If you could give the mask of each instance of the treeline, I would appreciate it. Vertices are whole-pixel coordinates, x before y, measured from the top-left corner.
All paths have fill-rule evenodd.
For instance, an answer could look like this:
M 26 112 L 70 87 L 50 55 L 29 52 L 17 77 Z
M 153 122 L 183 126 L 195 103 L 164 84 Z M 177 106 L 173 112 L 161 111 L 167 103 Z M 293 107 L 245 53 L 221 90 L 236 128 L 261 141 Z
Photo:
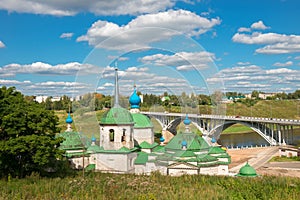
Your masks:
M 258 100 L 262 100 L 259 96 L 259 94 L 263 94 L 265 93 L 254 90 L 251 94 L 251 99 L 245 97 L 242 93 L 234 92 L 229 92 L 223 93 L 218 91 L 210 95 L 201 94 L 197 95 L 193 94 L 188 95 L 184 92 L 180 95 L 169 94 L 165 91 L 162 95 L 148 94 L 143 94 L 143 102 L 141 105 L 141 110 L 147 110 L 155 105 L 162 106 L 166 108 L 174 107 L 178 106 L 195 108 L 200 105 L 213 105 L 219 103 L 224 99 L 232 97 L 238 97 L 239 99 L 234 101 L 245 103 L 250 105 L 254 104 Z M 98 93 L 88 93 L 80 97 L 80 99 L 75 101 L 71 101 L 70 97 L 65 95 L 61 97 L 59 101 L 52 101 L 51 98 L 53 97 L 48 97 L 45 101 L 41 103 L 47 110 L 64 110 L 73 112 L 79 109 L 83 109 L 89 111 L 101 110 L 105 108 L 110 108 L 113 104 L 113 97 L 109 95 L 106 95 Z M 279 100 L 296 99 L 300 99 L 300 90 L 296 90 L 295 92 L 291 93 L 277 93 L 272 96 L 269 96 L 265 99 L 270 100 Z M 128 97 L 124 96 L 120 98 L 120 103 L 124 108 L 129 107 Z M 137 95 L 142 95 L 139 91 Z M 27 97 L 29 99 L 33 99 L 28 97 Z

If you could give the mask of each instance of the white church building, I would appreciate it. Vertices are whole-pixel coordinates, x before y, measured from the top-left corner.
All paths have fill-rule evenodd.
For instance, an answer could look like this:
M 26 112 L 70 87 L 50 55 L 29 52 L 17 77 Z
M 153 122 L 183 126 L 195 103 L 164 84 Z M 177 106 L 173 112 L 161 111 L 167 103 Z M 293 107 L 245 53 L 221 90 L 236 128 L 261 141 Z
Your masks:
M 123 108 L 119 105 L 118 69 L 115 69 L 115 95 L 114 106 L 104 114 L 99 123 L 100 133 L 100 138 L 99 145 L 94 137 L 90 141 L 79 133 L 73 132 L 70 125 L 73 121 L 69 113 L 67 120 L 68 130 L 58 135 L 65 138 L 60 148 L 64 149 L 69 160 L 74 168 L 81 169 L 83 167 L 87 170 L 115 173 L 123 173 L 150 174 L 151 172 L 158 171 L 162 174 L 166 175 L 199 174 L 222 175 L 228 175 L 228 165 L 231 161 L 230 157 L 225 150 L 217 146 L 210 146 L 201 136 L 191 132 L 189 127 L 191 122 L 187 115 L 183 122 L 185 126 L 185 131 L 179 133 L 166 143 L 164 137 L 162 136 L 159 144 L 154 141 L 154 136 L 153 125 L 150 119 L 139 111 L 141 100 L 136 91 L 135 86 L 133 92 L 129 99 L 130 106 L 130 110 Z

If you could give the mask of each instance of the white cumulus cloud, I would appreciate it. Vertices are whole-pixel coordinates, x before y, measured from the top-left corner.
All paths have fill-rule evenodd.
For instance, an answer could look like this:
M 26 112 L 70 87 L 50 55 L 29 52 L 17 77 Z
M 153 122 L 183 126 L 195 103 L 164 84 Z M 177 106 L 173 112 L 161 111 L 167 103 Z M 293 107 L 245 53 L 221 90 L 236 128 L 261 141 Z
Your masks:
M 266 70 L 266 74 L 295 74 L 299 73 L 299 71 L 285 68 L 281 68 L 277 69 L 274 69 Z
M 289 92 L 294 92 L 297 88 L 297 86 L 300 82 L 300 70 L 293 70 L 285 68 L 273 69 L 263 69 L 262 67 L 254 65 L 249 65 L 247 66 L 238 66 L 224 69 L 220 71 L 212 77 L 205 80 L 209 83 L 223 81 L 226 89 L 226 91 L 239 91 L 243 93 L 248 93 L 254 90 L 258 90 L 266 92 L 277 92 L 279 88 L 290 88 Z
M 215 55 L 212 53 L 204 51 L 200 51 L 202 52 L 178 52 L 172 55 L 161 54 L 157 54 L 146 56 L 145 56 L 139 60 L 143 62 L 144 63 L 152 63 L 159 66 L 172 66 L 176 67 L 177 70 L 191 70 L 208 68 L 215 58 Z
M 64 64 L 53 65 L 53 66 L 49 64 L 41 62 L 34 62 L 36 63 L 22 65 L 14 63 L 6 65 L 0 68 L 0 76 L 4 76 L 6 77 L 10 76 L 14 76 L 17 74 L 30 74 L 51 75 L 75 75 L 79 71 L 83 73 L 93 73 L 97 71 L 97 67 L 89 64 L 82 64 L 77 62 L 73 62 Z
M 256 49 L 256 53 L 271 54 L 280 54 L 291 53 L 300 52 L 300 35 L 290 35 L 274 33 L 269 33 L 253 32 L 252 34 L 238 33 L 235 34 L 232 38 L 233 42 L 243 43 L 244 44 L 253 44 L 266 45 L 266 46 Z
M 60 38 L 73 38 L 71 37 L 75 34 L 73 33 L 62 33 L 60 36 Z
M 251 29 L 249 28 L 244 27 L 240 27 L 238 30 L 238 32 L 251 32 Z
M 284 63 L 277 62 L 273 64 L 273 66 L 282 67 L 292 66 L 293 64 L 293 62 L 292 61 L 288 61 Z
M 78 13 L 83 12 L 89 12 L 93 13 L 97 15 L 136 15 L 144 13 L 155 13 L 159 11 L 162 11 L 173 6 L 175 4 L 175 0 L 162 0 L 158 1 L 154 0 L 108 0 L 110 1 L 104 0 L 74 0 L 70 1 L 54 0 L 45 0 L 41 1 L 33 0 L 0 0 L 0 9 L 6 10 L 10 12 L 28 13 L 61 16 L 72 16 Z
M 261 21 L 256 22 L 251 25 L 251 29 L 257 29 L 264 30 L 270 28 L 270 27 L 265 26 L 263 22 L 264 21 L 259 20 Z
M 113 38 L 108 43 L 110 44 L 102 44 L 105 48 L 112 49 L 117 49 L 138 48 L 147 47 L 150 43 L 168 39 L 175 35 L 186 34 L 189 36 L 198 36 L 204 33 L 221 23 L 220 19 L 218 18 L 209 19 L 198 15 L 192 12 L 184 10 L 168 10 L 168 11 L 151 14 L 140 15 L 125 25 L 120 26 L 117 24 L 111 22 L 99 20 L 94 23 L 89 29 L 86 34 L 77 38 L 77 42 L 87 41 L 92 46 L 97 46 L 101 42 L 113 36 Z

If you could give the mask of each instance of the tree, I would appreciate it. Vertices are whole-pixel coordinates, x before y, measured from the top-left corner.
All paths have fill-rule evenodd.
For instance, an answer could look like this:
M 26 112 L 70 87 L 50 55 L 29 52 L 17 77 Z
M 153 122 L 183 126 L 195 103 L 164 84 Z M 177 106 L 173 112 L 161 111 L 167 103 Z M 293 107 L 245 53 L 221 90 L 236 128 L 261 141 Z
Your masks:
M 32 101 L 26 101 L 20 92 L 16 91 L 14 87 L 9 88 L 3 87 L 0 90 L 0 177 L 6 176 L 9 174 L 14 177 L 23 177 L 33 172 L 41 172 L 43 171 L 56 161 L 56 158 L 61 158 L 63 152 L 57 148 L 63 140 L 62 138 L 56 138 L 55 136 L 59 129 L 57 128 L 58 120 L 53 111 L 45 110 L 44 106 Z
M 255 90 L 253 92 L 252 90 L 251 97 L 251 98 L 256 99 L 260 98 L 259 97 L 259 91 Z

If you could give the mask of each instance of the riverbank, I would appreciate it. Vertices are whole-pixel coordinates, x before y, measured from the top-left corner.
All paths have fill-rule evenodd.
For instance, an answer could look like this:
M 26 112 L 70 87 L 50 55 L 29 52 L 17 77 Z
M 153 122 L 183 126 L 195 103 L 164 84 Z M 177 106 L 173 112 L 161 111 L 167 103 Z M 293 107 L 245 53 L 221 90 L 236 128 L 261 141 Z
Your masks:
M 229 171 L 237 173 L 240 168 L 247 162 L 257 170 L 257 174 L 261 175 L 278 176 L 283 176 L 296 177 L 300 178 L 300 162 L 273 162 L 267 163 L 271 158 L 279 155 L 278 147 L 258 147 L 260 148 L 238 149 L 232 149 L 226 150 L 231 157 L 231 163 L 229 166 Z

